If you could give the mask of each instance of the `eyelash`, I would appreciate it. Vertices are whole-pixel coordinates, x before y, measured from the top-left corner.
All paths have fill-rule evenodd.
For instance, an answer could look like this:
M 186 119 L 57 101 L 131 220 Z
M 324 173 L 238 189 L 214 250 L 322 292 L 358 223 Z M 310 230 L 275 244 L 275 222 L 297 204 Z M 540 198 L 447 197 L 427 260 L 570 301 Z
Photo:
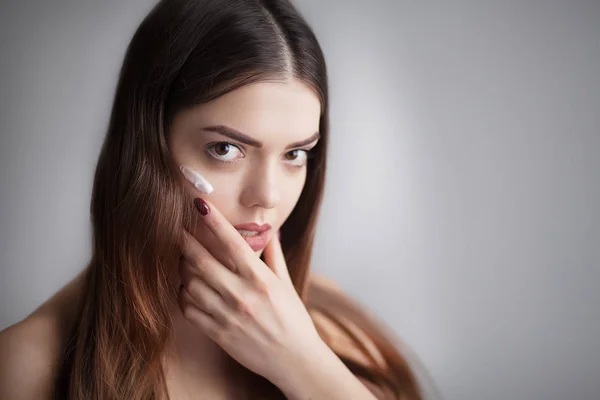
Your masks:
M 243 149 L 238 145 L 228 142 L 224 142 L 217 142 L 209 143 L 206 147 L 206 153 L 210 156 L 212 160 L 222 164 L 231 164 L 236 162 L 238 160 L 223 160 L 218 158 L 210 153 L 209 149 L 213 148 L 218 145 L 225 144 L 237 148 L 240 152 L 240 153 L 244 154 Z M 287 152 L 286 154 L 290 152 L 297 151 L 302 151 L 306 152 L 307 162 L 315 157 L 315 152 L 314 148 L 310 149 L 304 149 L 298 148 L 300 149 L 293 149 Z M 293 167 L 297 167 L 299 168 L 305 166 L 306 164 L 297 166 L 291 165 Z
M 218 145 L 223 144 L 237 148 L 240 152 L 240 153 L 244 154 L 244 153 L 241 147 L 232 143 L 226 142 L 212 142 L 214 143 L 209 143 L 206 147 L 206 152 L 208 156 L 210 156 L 211 160 L 222 164 L 231 164 L 237 161 L 238 160 L 223 160 L 216 157 L 215 155 L 211 154 L 210 150 Z

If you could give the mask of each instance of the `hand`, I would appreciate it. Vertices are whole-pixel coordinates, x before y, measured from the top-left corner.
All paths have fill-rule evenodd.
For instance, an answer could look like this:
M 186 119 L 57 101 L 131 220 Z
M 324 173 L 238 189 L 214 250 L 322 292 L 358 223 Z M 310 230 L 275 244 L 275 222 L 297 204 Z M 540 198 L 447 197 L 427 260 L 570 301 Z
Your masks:
M 265 263 L 260 259 L 237 231 L 214 206 L 203 200 L 209 212 L 201 218 L 221 244 L 228 258 L 234 263 L 234 272 L 220 262 L 186 230 L 181 268 L 182 286 L 179 297 L 179 304 L 185 317 L 201 329 L 233 358 L 252 371 L 263 376 L 278 386 L 289 373 L 289 366 L 309 361 L 309 355 L 322 350 L 325 346 L 317 332 L 310 316 L 292 283 L 278 237 L 274 234 L 264 251 Z

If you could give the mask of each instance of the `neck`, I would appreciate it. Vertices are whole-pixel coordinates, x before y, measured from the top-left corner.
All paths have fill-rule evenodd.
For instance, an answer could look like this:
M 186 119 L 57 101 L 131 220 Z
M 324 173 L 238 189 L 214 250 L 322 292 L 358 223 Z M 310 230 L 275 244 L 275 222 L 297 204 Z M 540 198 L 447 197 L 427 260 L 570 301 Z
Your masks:
M 210 367 L 210 369 L 214 370 L 225 367 L 229 358 L 225 352 L 198 327 L 184 317 L 180 309 L 178 307 L 172 311 L 172 336 L 168 343 L 166 351 L 168 357 L 182 365 L 194 369 Z
M 163 358 L 163 366 L 171 398 L 192 398 L 191 393 L 212 393 L 214 398 L 242 398 L 239 393 L 234 393 L 235 390 L 239 390 L 243 387 L 241 383 L 242 377 L 240 366 L 217 344 L 205 334 L 202 330 L 187 319 L 182 313 L 175 300 L 171 314 L 172 322 L 172 334 L 167 344 Z

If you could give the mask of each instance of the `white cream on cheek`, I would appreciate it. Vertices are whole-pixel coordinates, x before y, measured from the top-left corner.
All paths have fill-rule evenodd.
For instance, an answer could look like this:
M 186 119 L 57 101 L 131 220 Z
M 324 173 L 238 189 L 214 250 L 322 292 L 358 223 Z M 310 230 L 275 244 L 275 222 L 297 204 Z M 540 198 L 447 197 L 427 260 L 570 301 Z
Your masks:
M 189 167 L 181 165 L 180 168 L 184 176 L 189 182 L 193 184 L 195 188 L 201 192 L 206 194 L 210 194 L 214 190 L 212 185 L 208 182 L 209 181 L 200 174 Z

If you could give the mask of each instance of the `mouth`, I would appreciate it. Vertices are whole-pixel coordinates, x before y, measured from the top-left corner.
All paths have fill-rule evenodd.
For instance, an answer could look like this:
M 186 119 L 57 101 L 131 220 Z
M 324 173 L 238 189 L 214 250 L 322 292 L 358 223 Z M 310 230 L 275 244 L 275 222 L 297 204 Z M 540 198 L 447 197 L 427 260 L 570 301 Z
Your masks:
M 267 224 L 260 225 L 255 223 L 251 223 L 249 224 L 242 224 L 234 226 L 239 233 L 250 246 L 254 251 L 258 251 L 262 250 L 267 246 L 269 234 L 271 230 L 271 225 Z

